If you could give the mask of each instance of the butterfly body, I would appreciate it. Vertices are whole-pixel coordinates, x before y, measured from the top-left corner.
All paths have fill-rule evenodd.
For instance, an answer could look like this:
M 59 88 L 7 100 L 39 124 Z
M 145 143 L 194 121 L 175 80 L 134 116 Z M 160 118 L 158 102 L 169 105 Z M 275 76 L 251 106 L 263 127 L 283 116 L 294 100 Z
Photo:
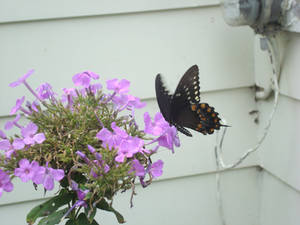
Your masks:
M 199 70 L 197 64 L 188 69 L 181 79 L 173 95 L 169 94 L 169 92 L 164 85 L 160 74 L 157 75 L 155 82 L 156 96 L 157 100 L 160 110 L 166 121 L 175 126 L 179 131 L 188 136 L 193 136 L 185 127 L 200 132 L 205 135 L 208 134 L 212 134 L 215 130 L 219 130 L 221 126 L 225 126 L 220 123 L 220 119 L 217 112 L 215 112 L 214 108 L 205 103 L 200 102 Z

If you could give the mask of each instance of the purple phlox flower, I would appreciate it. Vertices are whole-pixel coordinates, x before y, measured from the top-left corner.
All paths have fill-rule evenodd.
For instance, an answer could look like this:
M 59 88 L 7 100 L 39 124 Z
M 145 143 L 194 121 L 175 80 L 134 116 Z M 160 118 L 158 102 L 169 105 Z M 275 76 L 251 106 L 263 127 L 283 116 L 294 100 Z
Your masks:
M 145 127 L 144 132 L 148 134 L 152 134 L 153 135 L 158 136 L 162 135 L 167 128 L 170 127 L 168 123 L 165 120 L 163 116 L 160 112 L 156 113 L 155 117 L 154 118 L 154 122 L 151 121 L 151 118 L 148 112 L 145 112 L 144 115 L 144 119 Z
M 13 128 L 13 126 L 17 126 L 18 128 L 22 128 L 22 126 L 18 124 L 18 120 L 19 121 L 21 117 L 20 114 L 17 114 L 14 120 L 6 122 L 4 128 L 7 130 L 9 130 Z
M 64 95 L 62 95 L 62 101 L 64 102 L 68 100 L 67 96 L 68 97 L 69 96 L 73 97 L 77 97 L 77 93 L 75 88 L 63 88 Z
M 114 104 L 117 109 L 117 110 L 121 111 L 121 107 L 123 110 L 127 106 L 131 96 L 127 94 L 121 94 L 119 95 L 114 95 L 112 96 L 112 100 Z
M 34 100 L 32 103 L 28 101 L 26 102 L 26 106 L 29 110 L 29 112 L 31 115 L 33 111 L 38 112 L 39 110 L 38 108 L 39 104 L 37 100 Z
M 82 86 L 86 88 L 88 88 L 90 84 L 91 80 L 91 78 L 95 80 L 98 79 L 99 79 L 99 75 L 93 72 L 89 71 L 84 71 L 86 72 L 79 73 L 75 75 L 74 75 L 72 79 L 74 84 L 77 86 Z
M 66 213 L 62 218 L 61 221 L 76 207 L 81 207 L 79 206 L 87 207 L 87 204 L 84 199 L 85 199 L 86 196 L 89 191 L 90 190 L 85 190 L 77 189 L 76 191 L 78 200 L 75 203 Z
M 108 164 L 105 164 L 104 167 L 104 173 L 105 173 L 109 172 L 110 168 Z
M 79 200 L 83 201 L 89 191 L 90 190 L 83 190 L 79 189 L 75 192 L 77 192 L 78 201 Z
M 10 159 L 12 154 L 16 153 L 15 152 L 15 150 L 19 150 L 24 148 L 25 146 L 25 145 L 22 139 L 18 138 L 15 138 L 12 144 L 10 142 L 8 139 L 1 140 L 0 143 L 0 150 L 5 150 L 5 154 L 6 158 Z
M 151 153 L 156 153 L 160 146 L 159 144 L 157 145 L 152 149 L 148 150 L 150 154 Z M 148 152 L 147 151 L 147 153 L 148 153 Z
M 171 126 L 166 122 L 161 113 L 156 113 L 154 120 L 154 122 L 152 122 L 148 112 L 147 111 L 144 115 L 145 128 L 143 132 L 154 135 L 159 136 L 158 138 L 151 142 L 152 143 L 156 141 L 158 141 L 159 145 L 165 147 L 169 149 L 174 153 L 174 145 L 178 147 L 180 146 L 180 142 L 177 133 L 177 129 L 173 126 Z
M 87 94 L 92 93 L 94 96 L 98 91 L 98 90 L 102 89 L 102 85 L 99 83 L 95 83 L 97 84 L 92 84 L 88 86 L 88 88 L 85 87 L 79 90 L 79 92 L 80 92 L 82 96 L 86 96 Z
M 101 159 L 102 161 L 102 155 L 100 153 L 96 152 L 95 148 L 90 145 L 88 145 L 88 148 L 90 152 L 94 155 L 96 159 L 100 161 Z
M 24 75 L 16 81 L 9 84 L 10 87 L 14 87 L 18 86 L 23 83 L 27 81 L 25 80 L 34 72 L 33 68 L 32 70 L 30 70 Z
M 0 169 L 0 198 L 2 195 L 4 190 L 6 192 L 11 192 L 13 189 L 13 184 L 11 182 L 9 175 L 7 173 Z
M 101 176 L 106 173 L 109 172 L 110 168 L 109 165 L 108 165 L 102 160 L 93 160 L 94 166 L 91 168 L 90 175 L 94 177 L 94 178 L 98 178 L 96 177 Z
M 39 99 L 46 100 L 44 99 L 49 99 L 49 98 L 54 96 L 54 91 L 53 93 L 52 86 L 48 83 L 44 83 L 40 85 L 36 90 L 37 90 L 37 94 L 39 97 Z
M 5 140 L 1 140 L 0 143 L 0 149 L 3 150 L 7 150 L 14 149 L 12 145 L 8 139 L 3 139 Z
M 110 90 L 114 90 L 114 92 L 119 94 L 126 93 L 129 91 L 130 81 L 126 80 L 127 79 L 123 79 L 119 81 L 117 80 L 119 79 L 114 79 L 106 81 L 107 85 L 107 89 Z
M 178 147 L 180 146 L 180 142 L 178 137 L 177 130 L 173 125 L 172 127 L 168 127 L 162 135 L 157 139 L 160 146 L 161 146 L 165 147 L 169 149 L 174 153 L 174 144 L 177 148 Z
M 15 150 L 20 150 L 24 148 L 25 147 L 25 143 L 24 143 L 23 139 L 19 138 L 15 138 L 13 142 L 13 146 Z
M 134 97 L 134 99 L 129 101 L 128 105 L 135 108 L 139 109 L 142 108 L 146 106 L 146 103 L 145 102 L 141 102 L 140 98 L 136 97 Z
M 128 137 L 128 135 L 125 130 L 124 130 L 117 126 L 115 122 L 112 122 L 111 125 L 112 130 L 113 128 L 114 133 L 123 138 L 124 139 Z
M 96 160 L 92 161 L 100 168 L 101 168 L 101 170 L 105 173 L 109 172 L 110 168 L 109 165 L 108 165 L 102 160 L 98 161 L 100 160 Z M 101 176 L 101 173 L 100 174 Z
M 77 97 L 77 93 L 75 88 L 68 88 L 70 89 L 65 88 L 63 89 L 64 95 L 63 93 L 61 101 L 63 102 L 67 102 L 67 107 L 70 108 L 71 108 L 74 102 L 73 98 L 76 98 Z
M 80 151 L 76 151 L 76 154 L 88 164 L 90 164 L 90 161 L 84 153 Z
M 32 108 L 30 109 L 36 112 L 38 112 L 39 111 L 38 106 L 39 106 L 38 101 L 34 100 L 36 101 L 33 101 L 30 107 Z
M 118 148 L 118 147 L 123 139 L 125 139 L 129 136 L 128 135 L 124 130 L 117 126 L 115 122 L 112 122 L 111 127 L 113 130 L 113 132 L 109 131 L 107 128 L 103 128 L 97 133 L 96 137 L 103 142 L 102 145 L 104 147 L 109 146 L 107 147 L 111 150 L 113 148 Z
M 40 144 L 45 140 L 45 136 L 44 133 L 37 133 L 38 129 L 37 125 L 33 124 L 35 123 L 30 122 L 27 126 L 22 128 L 21 130 L 21 134 L 22 134 L 24 138 L 23 140 L 26 145 L 32 145 L 36 143 Z
M 100 83 L 96 83 L 96 84 L 89 85 L 91 86 L 89 87 L 91 92 L 94 94 L 95 94 L 99 91 L 98 90 L 102 89 L 102 85 Z
M 141 139 L 137 137 L 128 137 L 127 139 L 123 139 L 120 145 L 118 150 L 118 154 L 115 159 L 115 161 L 120 162 L 124 162 L 125 156 L 126 158 L 130 158 L 132 157 L 138 152 L 142 152 L 143 150 L 144 141 Z
M 88 145 L 88 148 L 91 153 L 95 156 L 96 160 L 93 160 L 94 165 L 96 165 L 91 170 L 91 175 L 96 178 L 99 174 L 100 176 L 103 170 L 104 173 L 107 173 L 110 169 L 109 165 L 106 164 L 102 159 L 102 155 L 96 151 L 97 150 L 90 145 Z M 99 171 L 100 170 L 102 171 Z
M 94 154 L 96 153 L 96 149 L 90 145 L 87 145 L 88 148 L 91 153 Z
M 25 113 L 28 114 L 29 114 L 29 112 L 25 110 L 22 106 L 23 102 L 24 104 L 25 96 L 24 96 L 21 98 L 16 100 L 16 105 L 11 109 L 10 114 L 11 115 L 16 113 L 16 112 L 20 110 Z
M 7 139 L 7 137 L 5 133 L 0 129 L 0 138 L 5 139 Z
M 26 81 L 26 80 L 34 71 L 35 70 L 30 70 L 29 72 L 24 75 L 16 81 L 11 83 L 9 86 L 11 87 L 15 87 L 21 85 L 19 84 L 24 84 L 29 91 L 38 99 L 41 101 L 42 101 L 44 100 L 40 99 L 36 92 L 32 89 Z
M 73 180 L 71 180 L 71 186 L 72 190 L 77 191 L 78 189 L 78 185 L 79 187 L 78 183 Z
M 78 183 L 73 180 L 71 180 L 71 186 L 72 190 L 76 191 L 77 196 L 78 200 L 84 200 L 84 199 L 89 191 L 90 190 L 84 190 L 80 189 Z
M 161 176 L 163 172 L 162 170 L 163 166 L 163 161 L 161 160 L 159 160 L 157 161 L 151 165 L 149 173 L 150 172 L 152 174 L 153 178 L 155 178 Z
M 48 162 L 47 162 L 45 167 L 40 166 L 38 171 L 35 174 L 32 180 L 35 184 L 43 184 L 44 188 L 47 190 L 52 190 L 54 187 L 54 180 L 57 181 L 58 181 L 62 180 L 65 175 L 63 170 L 61 169 L 54 169 L 50 167 L 48 167 Z
M 121 95 L 117 95 L 113 96 L 112 100 L 118 109 L 120 111 L 121 111 L 126 108 L 130 109 L 133 108 L 142 108 L 147 105 L 146 104 L 146 103 L 141 102 L 139 98 L 131 95 L 129 94 L 119 94 Z
M 152 164 L 153 163 L 149 163 L 149 164 L 146 169 L 146 170 L 143 171 L 144 168 L 142 166 L 139 162 L 134 162 L 133 169 L 134 170 L 138 170 L 139 174 L 138 176 L 137 171 L 136 174 L 138 177 L 139 175 L 140 182 L 143 188 L 148 187 L 149 183 L 144 181 L 145 177 L 145 176 L 147 173 L 151 174 L 152 178 L 156 178 L 162 175 L 163 171 L 162 170 L 163 166 L 163 162 L 162 160 L 158 160 L 158 161 Z
M 33 161 L 31 163 L 26 159 L 24 158 L 19 161 L 19 168 L 16 168 L 14 171 L 14 175 L 20 178 L 22 182 L 28 182 L 28 181 L 33 179 L 35 175 L 40 168 L 40 167 L 38 163 L 39 162 Z
M 135 175 L 140 177 L 144 177 L 145 175 L 145 171 L 144 166 L 138 161 L 140 160 L 135 159 L 133 160 L 132 161 L 132 170 L 129 172 L 135 172 Z

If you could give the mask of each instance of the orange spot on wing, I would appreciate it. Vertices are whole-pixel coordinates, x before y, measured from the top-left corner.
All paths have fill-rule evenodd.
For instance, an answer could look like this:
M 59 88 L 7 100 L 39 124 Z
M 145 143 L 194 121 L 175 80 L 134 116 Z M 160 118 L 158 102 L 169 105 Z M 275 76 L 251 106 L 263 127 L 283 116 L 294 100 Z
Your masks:
M 194 111 L 197 109 L 197 106 L 194 104 L 191 105 L 191 110 Z

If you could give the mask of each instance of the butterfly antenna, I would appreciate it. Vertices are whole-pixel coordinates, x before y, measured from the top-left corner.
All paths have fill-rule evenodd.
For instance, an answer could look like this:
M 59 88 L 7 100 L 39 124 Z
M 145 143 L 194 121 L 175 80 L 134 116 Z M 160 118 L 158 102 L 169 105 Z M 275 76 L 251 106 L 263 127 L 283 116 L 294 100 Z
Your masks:
M 220 124 L 220 126 L 227 127 L 232 127 L 229 125 L 227 125 L 227 121 L 223 118 L 222 117 L 221 122 L 224 124 Z

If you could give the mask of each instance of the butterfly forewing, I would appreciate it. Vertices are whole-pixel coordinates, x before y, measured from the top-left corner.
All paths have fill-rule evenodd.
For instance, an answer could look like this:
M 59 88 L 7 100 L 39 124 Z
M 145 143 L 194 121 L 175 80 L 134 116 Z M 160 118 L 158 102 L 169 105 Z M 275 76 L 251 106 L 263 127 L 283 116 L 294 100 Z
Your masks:
M 156 94 L 156 98 L 161 112 L 166 121 L 171 122 L 170 118 L 171 110 L 171 101 L 172 97 L 164 85 L 160 74 L 159 73 L 156 77 L 155 84 Z
M 173 95 L 172 104 L 171 108 L 174 105 L 179 105 L 186 104 L 190 102 L 200 102 L 200 95 L 199 74 L 199 70 L 197 65 L 194 65 L 187 70 L 179 82 L 179 83 Z

